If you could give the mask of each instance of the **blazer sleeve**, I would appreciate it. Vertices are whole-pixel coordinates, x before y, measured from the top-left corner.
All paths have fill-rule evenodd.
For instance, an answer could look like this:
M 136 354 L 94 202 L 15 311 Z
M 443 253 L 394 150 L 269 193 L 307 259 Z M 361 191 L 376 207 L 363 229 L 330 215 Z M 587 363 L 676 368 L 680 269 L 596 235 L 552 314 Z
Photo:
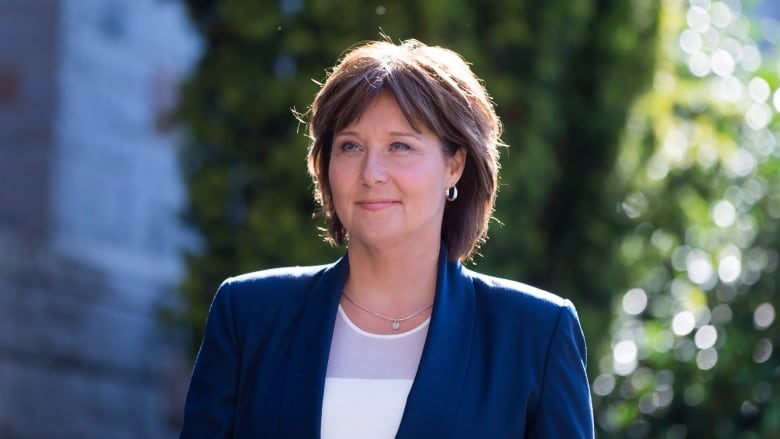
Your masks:
M 212 303 L 208 314 L 205 332 L 192 374 L 186 401 L 181 438 L 199 438 L 232 437 L 236 396 L 239 377 L 240 358 L 234 323 L 234 316 L 230 296 L 230 281 L 226 280 L 218 289 Z
M 584 337 L 574 306 L 567 299 L 559 314 L 548 349 L 540 398 L 537 408 L 527 427 L 527 438 L 594 438 L 593 416 L 589 386 L 586 371 L 586 349 Z

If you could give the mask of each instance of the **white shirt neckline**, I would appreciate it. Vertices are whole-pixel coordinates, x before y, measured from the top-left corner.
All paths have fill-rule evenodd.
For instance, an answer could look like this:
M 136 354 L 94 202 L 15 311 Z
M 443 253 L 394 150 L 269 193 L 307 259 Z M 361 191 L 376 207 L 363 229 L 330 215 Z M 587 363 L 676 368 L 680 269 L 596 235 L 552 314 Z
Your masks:
M 417 326 L 409 330 L 392 334 L 379 334 L 366 331 L 358 327 L 348 316 L 341 305 L 339 303 L 338 312 L 347 326 L 357 333 L 363 336 L 380 339 L 394 339 L 412 335 L 426 328 L 430 322 L 431 317 L 430 316 Z

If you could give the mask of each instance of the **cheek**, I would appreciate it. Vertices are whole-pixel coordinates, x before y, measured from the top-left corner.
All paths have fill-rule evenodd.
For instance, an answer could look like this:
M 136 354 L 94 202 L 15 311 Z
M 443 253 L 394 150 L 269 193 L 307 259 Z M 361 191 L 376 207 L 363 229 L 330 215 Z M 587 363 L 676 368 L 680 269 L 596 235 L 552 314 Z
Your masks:
M 408 193 L 414 193 L 417 199 L 424 200 L 425 208 L 429 208 L 434 207 L 439 204 L 439 198 L 444 198 L 443 179 L 442 175 L 434 170 L 426 170 L 407 175 L 403 180 L 405 188 Z
M 330 165 L 328 175 L 328 180 L 332 191 L 337 189 L 342 178 L 342 174 L 337 166 Z
M 349 179 L 348 171 L 342 166 L 330 164 L 328 179 L 330 187 L 332 201 L 334 205 L 338 205 L 341 198 L 340 195 L 344 194 L 348 189 L 349 185 L 348 183 Z

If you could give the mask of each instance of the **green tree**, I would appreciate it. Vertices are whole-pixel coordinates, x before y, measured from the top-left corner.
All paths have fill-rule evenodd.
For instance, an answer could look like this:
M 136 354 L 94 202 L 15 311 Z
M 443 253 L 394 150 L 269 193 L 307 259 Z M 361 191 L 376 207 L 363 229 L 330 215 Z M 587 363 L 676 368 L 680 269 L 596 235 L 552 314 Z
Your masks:
M 622 237 L 621 253 L 630 283 L 612 304 L 615 312 L 610 345 L 600 346 L 601 358 L 596 358 L 601 373 L 592 381 L 598 422 L 606 437 L 780 438 L 780 389 L 776 348 L 780 340 L 780 328 L 775 321 L 777 297 L 780 202 L 780 154 L 778 131 L 780 127 L 780 72 L 776 63 L 777 32 L 766 26 L 762 34 L 736 2 L 664 0 L 661 24 L 661 41 L 653 89 L 640 99 L 632 112 L 612 183 L 626 194 L 620 208 L 634 230 Z

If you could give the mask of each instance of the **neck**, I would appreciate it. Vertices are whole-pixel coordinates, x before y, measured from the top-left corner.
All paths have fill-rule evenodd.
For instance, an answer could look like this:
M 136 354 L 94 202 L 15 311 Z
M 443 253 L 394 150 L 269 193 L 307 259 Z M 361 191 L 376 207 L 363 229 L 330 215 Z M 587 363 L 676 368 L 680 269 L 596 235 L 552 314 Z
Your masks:
M 349 276 L 345 288 L 345 292 L 361 303 L 399 315 L 432 303 L 435 292 L 438 269 L 438 262 L 440 247 L 438 241 L 435 245 L 422 245 L 380 249 L 357 245 L 350 245 L 348 253 L 350 268 Z

